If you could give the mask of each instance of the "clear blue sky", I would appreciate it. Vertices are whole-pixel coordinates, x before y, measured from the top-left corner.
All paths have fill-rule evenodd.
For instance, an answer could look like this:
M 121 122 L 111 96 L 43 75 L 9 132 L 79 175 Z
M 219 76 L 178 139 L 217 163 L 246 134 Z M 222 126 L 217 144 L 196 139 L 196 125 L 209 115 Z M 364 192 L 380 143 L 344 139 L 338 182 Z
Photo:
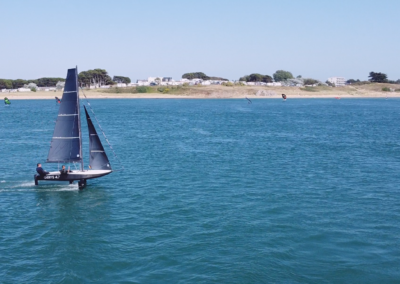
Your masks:
M 171 76 L 178 80 L 183 73 L 200 71 L 209 75 L 235 79 L 251 73 L 271 74 L 280 69 L 291 71 L 294 76 L 300 75 L 325 81 L 328 77 L 335 76 L 366 80 L 370 71 L 387 73 L 389 79 L 400 80 L 400 16 L 400 1 L 394 0 L 330 0 L 249 0 L 243 1 L 229 0 L 205 0 L 201 1 L 157 0 L 146 1 L 142 0 L 95 1 L 83 0 L 0 0 L 0 49 L 1 53 L 0 78 L 13 79 L 35 79 L 41 77 L 65 77 L 67 69 L 77 65 L 80 71 L 97 68 L 106 69 L 110 75 L 128 76 L 133 80 L 155 76 Z

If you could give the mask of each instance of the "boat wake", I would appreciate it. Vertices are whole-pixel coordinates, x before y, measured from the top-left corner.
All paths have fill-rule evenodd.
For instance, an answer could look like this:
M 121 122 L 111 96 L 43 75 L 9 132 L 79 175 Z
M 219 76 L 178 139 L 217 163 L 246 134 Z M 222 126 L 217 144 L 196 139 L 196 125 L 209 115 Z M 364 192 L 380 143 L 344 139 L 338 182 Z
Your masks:
M 203 135 L 206 135 L 207 136 L 212 134 L 208 131 L 204 130 L 200 128 L 192 128 L 191 130 L 196 133 Z
M 78 191 L 79 189 L 77 183 L 73 184 L 46 184 L 35 186 L 34 182 L 22 182 L 20 183 L 14 183 L 13 185 L 9 185 L 4 188 L 0 188 L 0 192 L 35 192 L 33 191 L 40 192 L 47 192 L 68 191 Z M 5 183 L 7 181 L 1 181 L 1 183 Z
M 70 191 L 79 191 L 79 188 L 77 184 L 73 184 L 69 185 L 65 185 L 53 187 L 49 188 L 49 186 L 42 186 L 44 187 L 39 186 L 36 190 L 36 191 L 41 192 L 53 192 Z

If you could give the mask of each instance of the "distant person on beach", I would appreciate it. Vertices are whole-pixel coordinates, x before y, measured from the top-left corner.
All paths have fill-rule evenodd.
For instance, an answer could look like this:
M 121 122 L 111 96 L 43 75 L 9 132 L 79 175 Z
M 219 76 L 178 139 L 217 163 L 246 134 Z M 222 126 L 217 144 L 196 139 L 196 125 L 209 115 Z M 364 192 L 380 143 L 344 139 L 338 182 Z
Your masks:
M 44 176 L 50 173 L 46 171 L 42 168 L 42 167 L 40 163 L 38 163 L 37 166 L 36 170 L 37 172 L 40 176 Z
M 68 174 L 69 172 L 73 172 L 72 171 L 68 169 L 67 171 L 64 164 L 63 166 L 62 164 L 62 169 L 60 171 L 61 174 Z

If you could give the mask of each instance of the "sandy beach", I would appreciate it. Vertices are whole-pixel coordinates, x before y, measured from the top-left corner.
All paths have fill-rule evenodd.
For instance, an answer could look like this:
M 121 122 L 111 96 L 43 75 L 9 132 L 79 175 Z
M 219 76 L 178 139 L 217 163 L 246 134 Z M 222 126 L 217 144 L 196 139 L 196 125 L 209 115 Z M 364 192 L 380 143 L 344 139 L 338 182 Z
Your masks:
M 281 94 L 286 94 L 288 99 L 293 98 L 373 98 L 400 97 L 400 92 L 385 92 L 380 90 L 388 84 L 368 84 L 370 85 L 350 86 L 333 88 L 327 87 L 304 88 L 296 87 L 273 87 L 251 86 L 225 87 L 227 86 L 193 86 L 185 88 L 178 93 L 164 94 L 159 92 L 155 93 L 132 93 L 132 89 L 121 88 L 119 89 L 99 89 L 85 90 L 81 92 L 81 96 L 85 95 L 90 99 L 241 99 L 246 97 L 252 99 L 256 98 L 275 99 L 281 98 Z M 62 92 L 47 91 L 49 92 L 39 91 L 38 92 L 2 93 L 4 97 L 8 97 L 11 100 L 26 100 L 49 99 L 54 99 L 56 96 L 62 98 Z

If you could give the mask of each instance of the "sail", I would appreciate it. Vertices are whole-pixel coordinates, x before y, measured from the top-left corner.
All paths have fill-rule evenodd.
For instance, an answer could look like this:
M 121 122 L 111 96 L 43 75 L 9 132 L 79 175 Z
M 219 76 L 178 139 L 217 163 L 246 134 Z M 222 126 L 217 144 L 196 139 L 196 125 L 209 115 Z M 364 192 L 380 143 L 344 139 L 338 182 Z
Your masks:
M 47 162 L 60 162 L 69 163 L 82 161 L 81 131 L 80 128 L 80 116 L 79 99 L 77 75 L 77 68 L 69 69 L 68 70 L 65 86 L 54 131 L 48 156 Z
M 90 169 L 95 170 L 111 170 L 111 166 L 102 144 L 98 136 L 94 126 L 85 106 L 84 107 L 85 111 L 87 120 L 89 136 L 89 146 L 90 156 L 89 165 Z
M 6 105 L 10 105 L 11 103 L 7 97 L 4 98 L 4 102 Z

